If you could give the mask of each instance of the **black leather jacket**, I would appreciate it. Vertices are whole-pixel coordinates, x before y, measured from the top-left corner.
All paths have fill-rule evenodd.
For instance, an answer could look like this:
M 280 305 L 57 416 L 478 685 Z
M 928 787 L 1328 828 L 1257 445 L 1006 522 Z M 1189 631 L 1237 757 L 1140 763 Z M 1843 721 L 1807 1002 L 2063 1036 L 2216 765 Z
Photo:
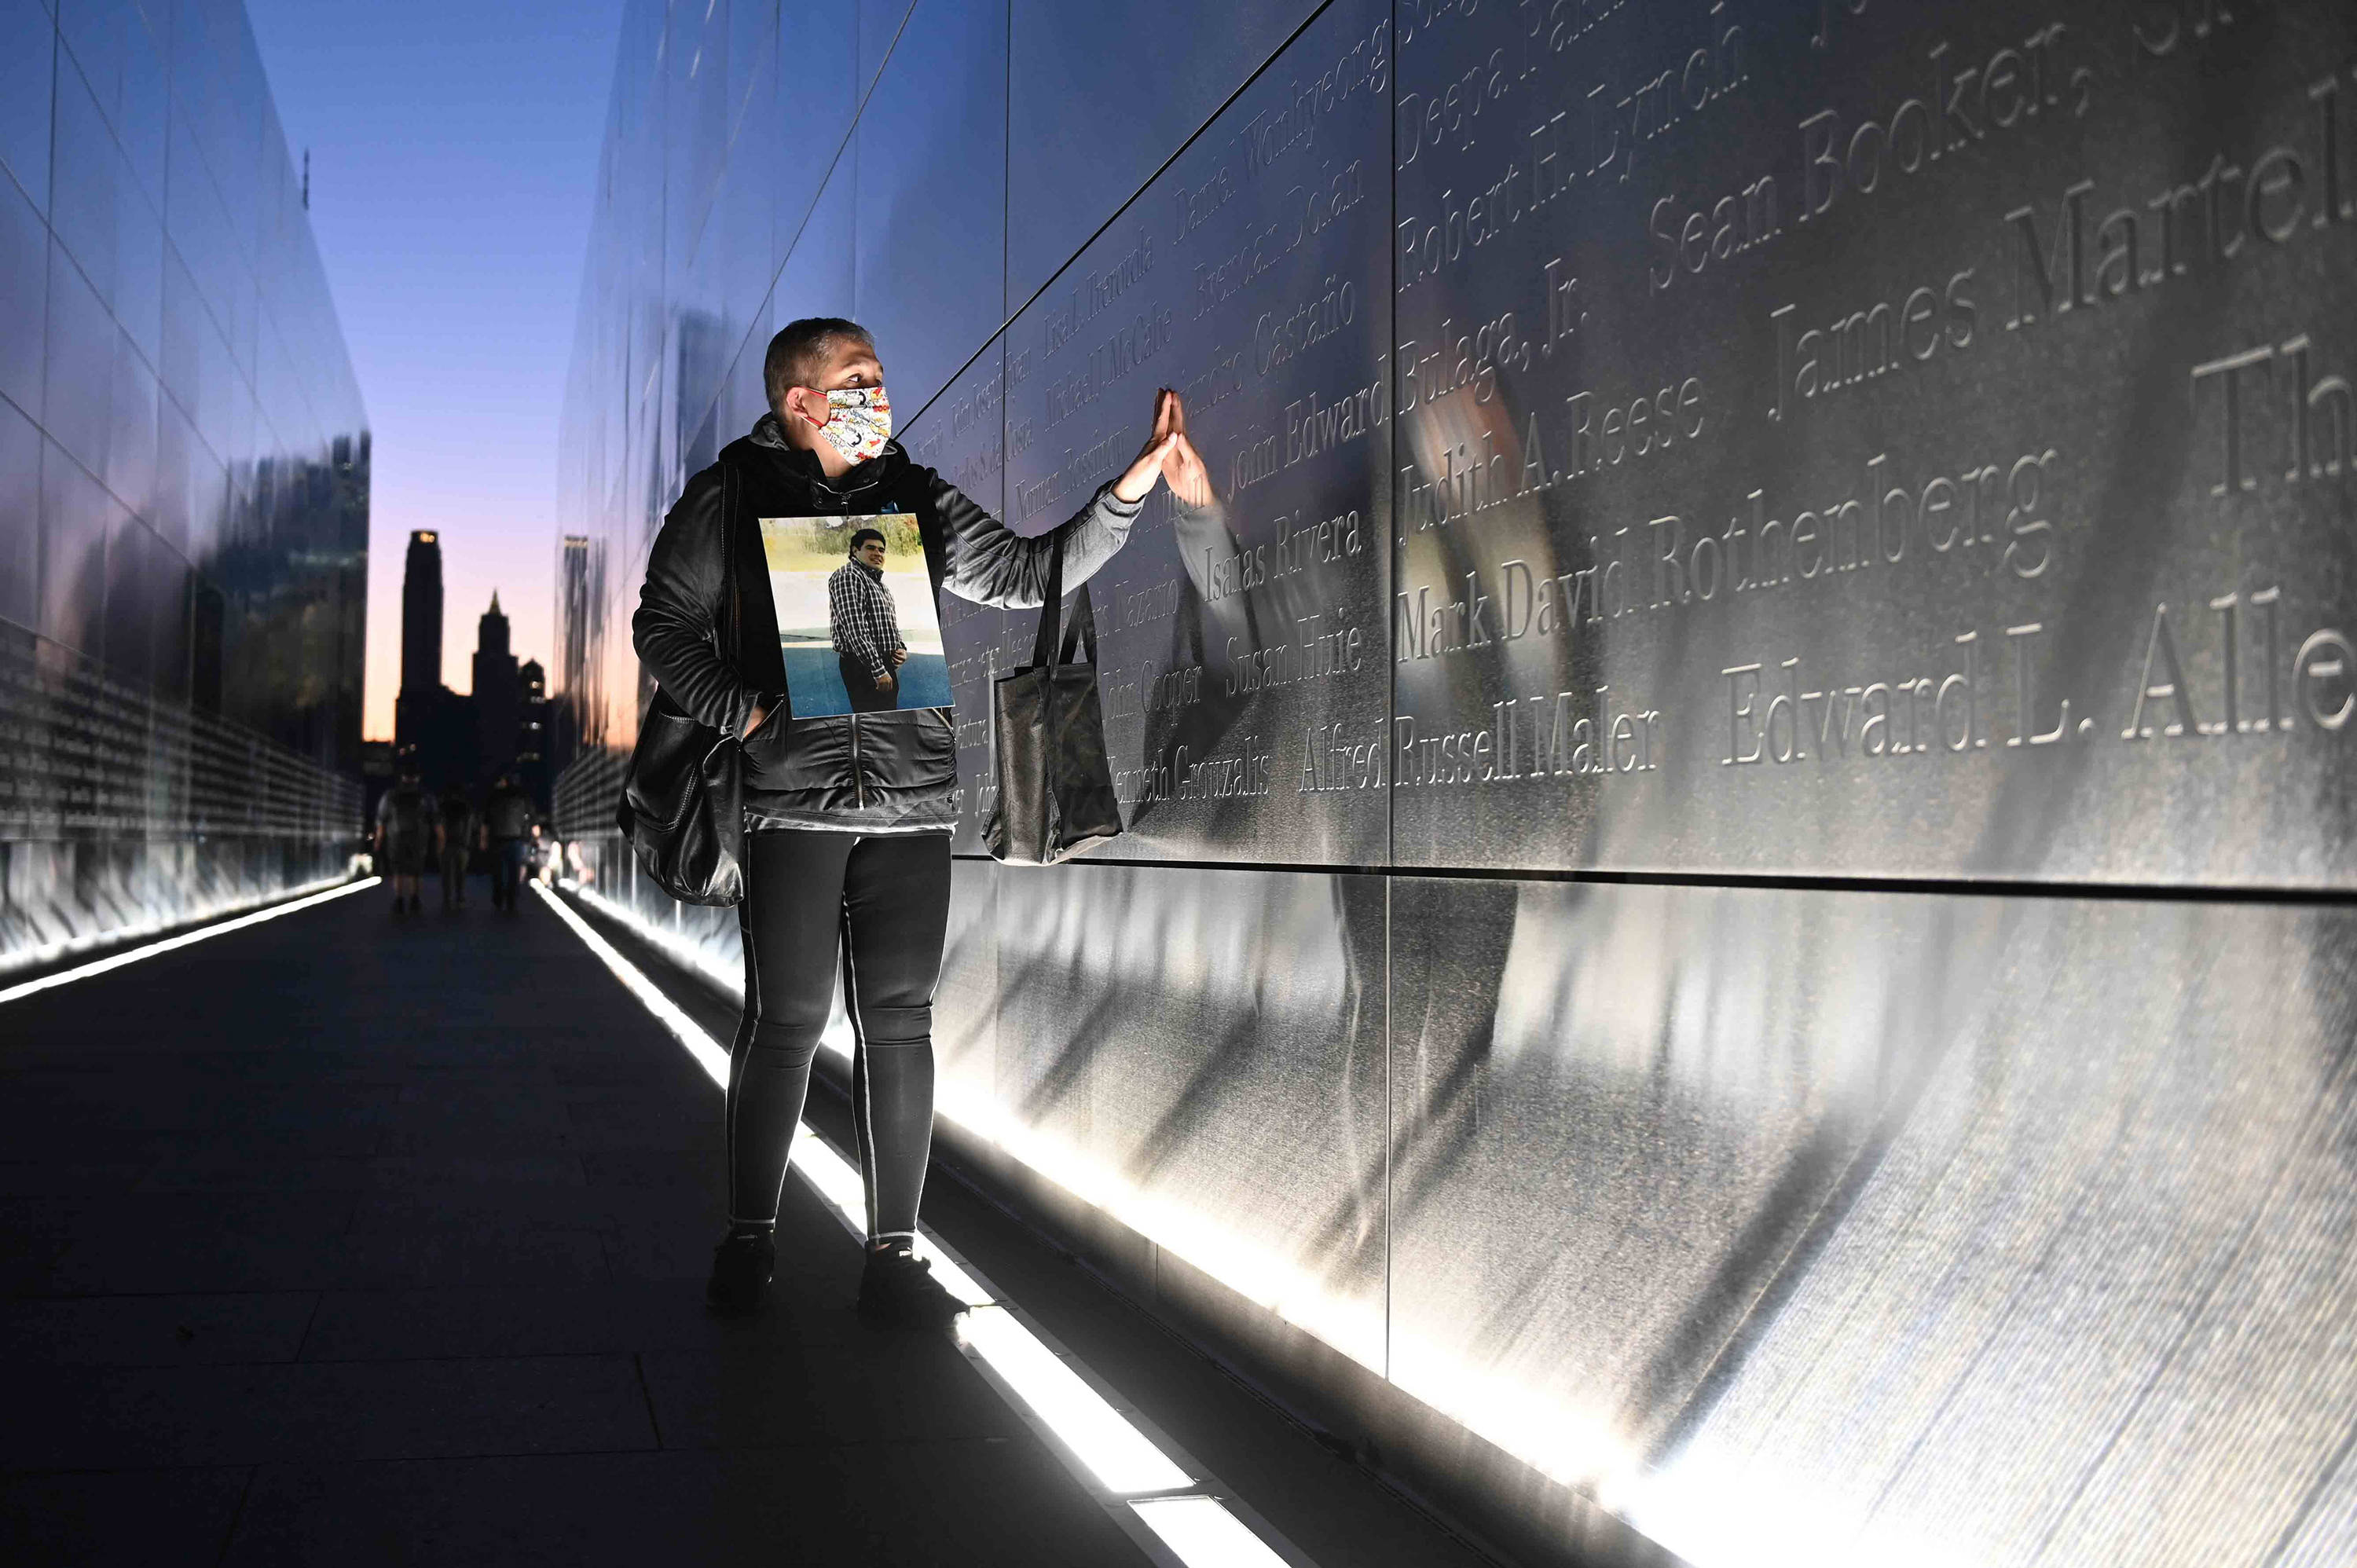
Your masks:
M 866 832 L 942 831 L 954 824 L 955 729 L 946 710 L 924 709 L 799 718 L 792 716 L 755 518 L 898 511 L 917 517 L 936 595 L 946 589 L 974 602 L 1009 607 L 1037 607 L 1044 596 L 1052 548 L 1062 542 L 1066 588 L 1083 583 L 1121 548 L 1139 509 L 1102 488 L 1071 520 L 1039 538 L 1019 537 L 934 471 L 912 462 L 897 444 L 830 482 L 814 455 L 787 445 L 771 413 L 690 479 L 655 541 L 632 629 L 638 657 L 674 702 L 705 724 L 737 736 L 758 703 L 770 711 L 745 744 L 746 820 L 748 828 L 814 828 Z M 737 550 L 738 657 L 724 659 L 721 626 L 728 546 Z M 735 466 L 739 516 L 723 519 L 724 467 Z

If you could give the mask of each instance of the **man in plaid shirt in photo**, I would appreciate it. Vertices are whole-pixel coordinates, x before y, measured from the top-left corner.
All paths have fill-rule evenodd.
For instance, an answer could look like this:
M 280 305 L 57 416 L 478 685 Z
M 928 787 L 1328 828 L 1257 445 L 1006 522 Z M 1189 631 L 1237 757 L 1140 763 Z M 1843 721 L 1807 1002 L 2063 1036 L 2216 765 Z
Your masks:
M 898 703 L 897 671 L 909 655 L 897 626 L 897 607 L 882 578 L 887 540 L 877 529 L 863 528 L 854 532 L 849 543 L 850 560 L 829 578 L 830 626 L 843 681 L 853 713 L 894 710 Z

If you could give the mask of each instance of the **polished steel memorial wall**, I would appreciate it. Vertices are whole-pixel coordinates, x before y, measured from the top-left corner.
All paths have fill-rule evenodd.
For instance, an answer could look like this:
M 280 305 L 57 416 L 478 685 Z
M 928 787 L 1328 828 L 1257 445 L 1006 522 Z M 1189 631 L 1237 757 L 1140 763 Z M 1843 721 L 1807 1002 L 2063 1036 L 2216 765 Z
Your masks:
M 1395 825 L 1402 862 L 2347 886 L 2357 865 L 2342 790 L 2357 706 L 2350 530 L 2357 503 L 2352 115 L 2349 10 L 2325 4 L 1909 6 L 1831 0 L 1824 5 L 1441 7 L 1402 45 L 1395 209 L 1401 427 Z
M 246 16 L 238 0 L 97 0 L 52 8 L 39 0 L 0 0 L 0 968 L 16 967 L 130 931 L 206 916 L 345 873 L 357 833 L 369 481 L 366 419 Z
M 2315 0 L 1896 5 L 1889 0 L 1358 0 L 1215 6 L 1183 28 L 1146 5 L 894 3 L 838 10 L 641 3 L 627 22 L 565 424 L 560 532 L 590 536 L 607 585 L 574 645 L 606 651 L 573 698 L 603 744 L 559 788 L 590 892 L 727 980 L 738 963 L 733 914 L 677 908 L 640 879 L 604 824 L 644 691 L 626 629 L 651 532 L 685 477 L 760 413 L 760 349 L 792 317 L 847 313 L 874 326 L 909 449 L 1028 533 L 1057 523 L 1135 450 L 1156 386 L 1179 387 L 1220 499 L 1190 512 L 1159 491 L 1092 592 L 1124 838 L 1084 863 L 1038 872 L 978 857 L 990 792 L 989 681 L 1028 657 L 1033 616 L 944 603 L 960 740 L 960 866 L 937 1034 L 947 1140 L 1035 1183 L 1097 1261 L 1514 1557 L 1733 1563 L 2320 1563 L 2357 1557 L 2357 1381 L 2350 1376 L 2357 854 L 2349 785 L 2357 667 L 2357 12 Z

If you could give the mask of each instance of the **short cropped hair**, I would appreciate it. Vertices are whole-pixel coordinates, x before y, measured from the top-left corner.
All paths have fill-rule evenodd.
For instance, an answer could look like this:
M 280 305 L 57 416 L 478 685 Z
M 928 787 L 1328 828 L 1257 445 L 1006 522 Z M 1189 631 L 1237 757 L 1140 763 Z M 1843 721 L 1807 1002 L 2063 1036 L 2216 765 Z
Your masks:
M 856 555 L 866 541 L 872 540 L 880 545 L 888 546 L 886 537 L 881 532 L 872 528 L 860 528 L 851 535 L 847 547 L 847 553 Z
M 772 412 L 780 408 L 785 392 L 794 386 L 810 386 L 842 343 L 852 340 L 874 350 L 873 335 L 856 322 L 842 317 L 807 317 L 790 322 L 772 338 L 766 351 L 763 369 L 766 393 Z

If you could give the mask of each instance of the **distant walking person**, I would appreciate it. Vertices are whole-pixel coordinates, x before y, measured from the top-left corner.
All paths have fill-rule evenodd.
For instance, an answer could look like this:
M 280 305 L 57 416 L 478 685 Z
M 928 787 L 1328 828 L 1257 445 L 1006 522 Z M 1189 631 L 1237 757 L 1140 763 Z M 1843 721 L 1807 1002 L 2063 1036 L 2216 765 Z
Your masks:
M 455 782 L 445 789 L 439 800 L 436 833 L 441 877 L 443 908 L 447 911 L 464 908 L 468 856 L 475 841 L 475 811 L 464 790 Z
M 423 789 L 414 763 L 404 762 L 394 786 L 380 800 L 375 829 L 374 852 L 380 874 L 387 876 L 393 886 L 393 913 L 421 911 L 420 886 L 432 843 L 434 829 L 433 805 Z
M 492 900 L 494 908 L 513 911 L 517 907 L 520 877 L 524 865 L 533 813 L 533 803 L 513 773 L 501 775 L 486 802 L 483 816 L 485 836 L 491 854 Z
M 879 712 L 836 713 L 808 700 L 797 713 L 774 613 L 728 639 L 730 559 L 759 559 L 761 518 L 907 516 L 922 540 L 932 591 L 1012 609 L 1040 606 L 1060 555 L 1063 587 L 1077 589 L 1120 550 L 1150 491 L 1166 478 L 1189 508 L 1211 503 L 1210 479 L 1186 435 L 1178 394 L 1159 392 L 1145 447 L 1053 531 L 1023 538 L 890 439 L 890 407 L 873 337 L 848 319 L 793 321 L 770 340 L 763 367 L 770 410 L 687 484 L 653 544 L 632 633 L 642 663 L 679 706 L 743 743 L 745 1011 L 733 1046 L 726 1100 L 730 1219 L 707 1283 L 707 1301 L 724 1312 L 756 1310 L 772 1274 L 781 1185 L 839 970 L 854 1037 L 852 1090 L 865 1181 L 867 1242 L 857 1305 L 877 1326 L 942 1325 L 961 1310 L 913 1251 L 933 1120 L 932 1007 L 948 923 L 956 784 L 953 721 L 944 706 L 898 708 L 892 653 L 901 642 L 888 596 L 868 598 L 859 554 L 851 564 L 857 617 L 886 616 L 856 650 L 836 643 L 846 673 L 888 693 Z M 882 554 L 869 530 L 855 550 Z
M 828 583 L 831 634 L 852 713 L 890 711 L 898 707 L 898 671 L 909 654 L 899 629 L 896 602 L 882 578 L 888 542 L 875 528 L 860 528 L 849 539 L 850 560 L 830 576 Z

